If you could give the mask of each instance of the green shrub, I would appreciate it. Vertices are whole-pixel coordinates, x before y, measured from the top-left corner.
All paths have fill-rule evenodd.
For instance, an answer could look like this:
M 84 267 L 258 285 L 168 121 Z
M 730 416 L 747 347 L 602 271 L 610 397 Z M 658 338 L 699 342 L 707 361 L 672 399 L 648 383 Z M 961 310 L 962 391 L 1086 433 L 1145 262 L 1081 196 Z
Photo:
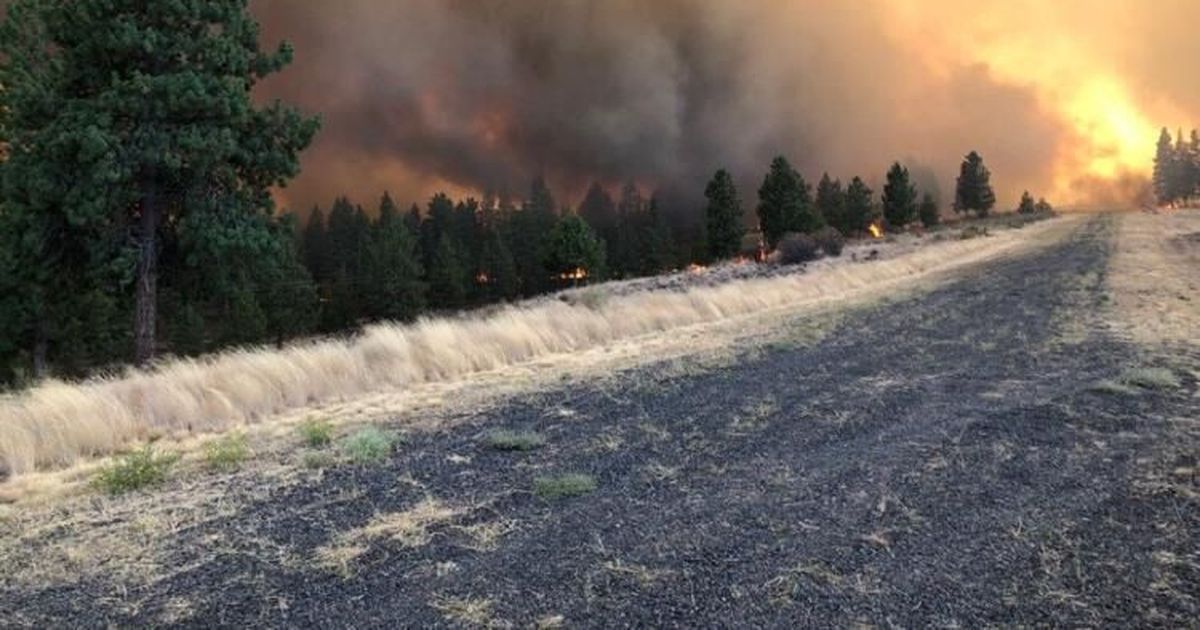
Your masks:
M 359 464 L 369 464 L 382 462 L 391 454 L 395 445 L 401 441 L 400 436 L 393 432 L 383 430 L 373 426 L 368 426 L 345 438 L 342 443 L 342 449 L 353 462 Z
M 827 226 L 813 233 L 813 237 L 822 251 L 828 256 L 833 257 L 837 257 L 841 255 L 845 242 L 843 235 L 835 227 Z
M 299 431 L 305 446 L 316 449 L 323 448 L 332 443 L 334 429 L 332 424 L 328 421 L 317 419 L 308 419 L 300 425 Z
M 251 454 L 245 434 L 236 433 L 228 435 L 222 438 L 211 441 L 205 445 L 205 459 L 207 467 L 213 470 L 229 471 L 237 469 Z
M 150 444 L 143 448 L 126 454 L 116 459 L 98 472 L 95 481 L 97 486 L 112 495 L 118 495 L 163 483 L 167 478 L 169 470 L 179 459 L 178 454 L 157 454 Z
M 1137 368 L 1126 371 L 1121 379 L 1123 383 L 1145 389 L 1168 389 L 1180 387 L 1180 382 L 1178 378 L 1171 370 L 1163 368 Z
M 488 435 L 487 442 L 494 449 L 506 451 L 529 451 L 545 445 L 545 438 L 540 434 L 530 431 L 496 430 Z
M 554 499 L 579 496 L 590 493 L 596 489 L 597 484 L 594 478 L 589 475 L 574 473 L 548 477 L 539 477 L 535 480 L 534 489 L 536 494 L 545 499 Z
M 814 260 L 818 257 L 820 248 L 816 240 L 807 234 L 791 233 L 783 236 L 777 247 L 780 264 L 795 264 Z

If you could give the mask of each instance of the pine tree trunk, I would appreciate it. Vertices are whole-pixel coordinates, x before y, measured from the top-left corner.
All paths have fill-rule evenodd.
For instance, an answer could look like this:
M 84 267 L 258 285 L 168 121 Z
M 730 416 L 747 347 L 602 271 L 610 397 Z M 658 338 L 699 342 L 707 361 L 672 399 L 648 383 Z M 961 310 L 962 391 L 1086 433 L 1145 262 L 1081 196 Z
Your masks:
M 158 251 L 157 234 L 161 211 L 160 201 L 156 193 L 152 191 L 146 194 L 142 202 L 138 239 L 139 254 L 136 272 L 134 338 L 135 336 L 135 364 L 142 365 L 153 359 L 155 353 L 157 290 L 157 263 Z

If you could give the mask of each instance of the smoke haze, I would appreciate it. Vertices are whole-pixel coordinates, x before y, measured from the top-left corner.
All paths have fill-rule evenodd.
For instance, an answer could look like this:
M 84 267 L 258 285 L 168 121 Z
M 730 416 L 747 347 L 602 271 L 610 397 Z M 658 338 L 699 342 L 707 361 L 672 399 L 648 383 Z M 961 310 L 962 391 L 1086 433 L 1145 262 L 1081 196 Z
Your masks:
M 1188 26 L 1200 23 L 1200 3 L 1173 0 L 1139 3 L 1079 0 L 960 3 L 949 0 L 780 1 L 756 0 L 341 0 L 334 2 L 254 0 L 251 6 L 263 22 L 266 45 L 286 38 L 296 46 L 296 63 L 262 85 L 261 92 L 323 115 L 324 129 L 304 159 L 304 173 L 280 196 L 296 209 L 346 193 L 367 204 L 386 189 L 404 201 L 421 200 L 439 189 L 461 195 L 490 191 L 520 196 L 534 175 L 541 174 L 573 204 L 593 178 L 611 184 L 630 178 L 694 202 L 714 169 L 731 168 L 749 202 L 772 155 L 784 153 L 811 182 L 825 171 L 844 179 L 859 174 L 876 186 L 890 162 L 899 159 L 912 169 L 920 184 L 949 202 L 959 161 L 971 148 L 981 151 L 991 169 L 1001 206 L 1011 206 L 1024 188 L 1063 204 L 1111 203 L 1136 197 L 1148 170 L 1159 125 L 1189 125 L 1200 106 L 1200 83 L 1189 80 L 1183 60 L 1200 60 L 1200 46 Z

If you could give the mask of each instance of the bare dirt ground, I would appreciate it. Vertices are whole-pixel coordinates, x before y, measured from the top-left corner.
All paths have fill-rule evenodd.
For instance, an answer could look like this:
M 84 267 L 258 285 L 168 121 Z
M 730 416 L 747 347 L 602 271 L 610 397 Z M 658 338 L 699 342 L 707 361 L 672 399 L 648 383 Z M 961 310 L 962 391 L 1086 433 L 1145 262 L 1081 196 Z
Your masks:
M 1193 625 L 1200 614 L 1200 387 L 1200 346 L 1195 342 L 1200 214 L 1091 216 L 1064 223 L 1053 242 L 973 264 L 942 280 L 879 298 L 766 318 L 769 328 L 741 327 L 762 338 L 695 334 L 695 353 L 676 352 L 597 378 L 580 362 L 580 377 L 513 391 L 501 405 L 455 405 L 401 422 L 409 437 L 382 465 L 342 465 L 282 473 L 256 466 L 237 474 L 189 477 L 133 497 L 84 496 L 63 504 L 0 513 L 11 533 L 0 540 L 0 625 L 39 627 L 127 625 L 244 626 L 464 627 L 930 625 Z M 535 491 L 539 478 L 570 473 L 590 475 L 596 488 L 574 497 L 550 498 Z M 546 443 L 529 451 L 498 451 L 488 437 L 497 428 L 536 432 Z M 469 389 L 443 393 L 469 400 Z

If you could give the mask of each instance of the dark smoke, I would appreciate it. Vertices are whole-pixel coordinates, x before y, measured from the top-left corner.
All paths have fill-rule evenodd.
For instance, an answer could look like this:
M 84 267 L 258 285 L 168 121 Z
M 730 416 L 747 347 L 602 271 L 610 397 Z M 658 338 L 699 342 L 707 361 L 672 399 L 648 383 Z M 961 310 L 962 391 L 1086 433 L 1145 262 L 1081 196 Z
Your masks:
M 1048 188 L 1057 144 L 1065 137 L 1060 120 L 1040 108 L 1031 90 L 995 81 L 987 67 L 963 60 L 933 73 L 886 29 L 886 13 L 872 3 L 770 2 L 763 0 L 469 0 L 337 1 L 255 0 L 252 6 L 263 22 L 266 44 L 285 38 L 296 45 L 296 64 L 265 84 L 262 92 L 324 115 L 325 127 L 304 161 L 305 173 L 282 196 L 297 208 L 347 193 L 366 203 L 386 189 L 405 201 L 418 200 L 442 188 L 456 195 L 486 191 L 521 195 L 533 175 L 542 174 L 574 204 L 592 179 L 612 184 L 631 177 L 646 187 L 674 191 L 692 206 L 715 168 L 729 167 L 743 185 L 742 200 L 749 202 L 772 155 L 785 153 L 812 182 L 825 170 L 844 180 L 859 174 L 877 188 L 890 161 L 903 159 L 945 204 L 961 157 L 972 148 L 982 152 L 992 170 L 1002 204 L 1011 203 L 1022 190 Z

